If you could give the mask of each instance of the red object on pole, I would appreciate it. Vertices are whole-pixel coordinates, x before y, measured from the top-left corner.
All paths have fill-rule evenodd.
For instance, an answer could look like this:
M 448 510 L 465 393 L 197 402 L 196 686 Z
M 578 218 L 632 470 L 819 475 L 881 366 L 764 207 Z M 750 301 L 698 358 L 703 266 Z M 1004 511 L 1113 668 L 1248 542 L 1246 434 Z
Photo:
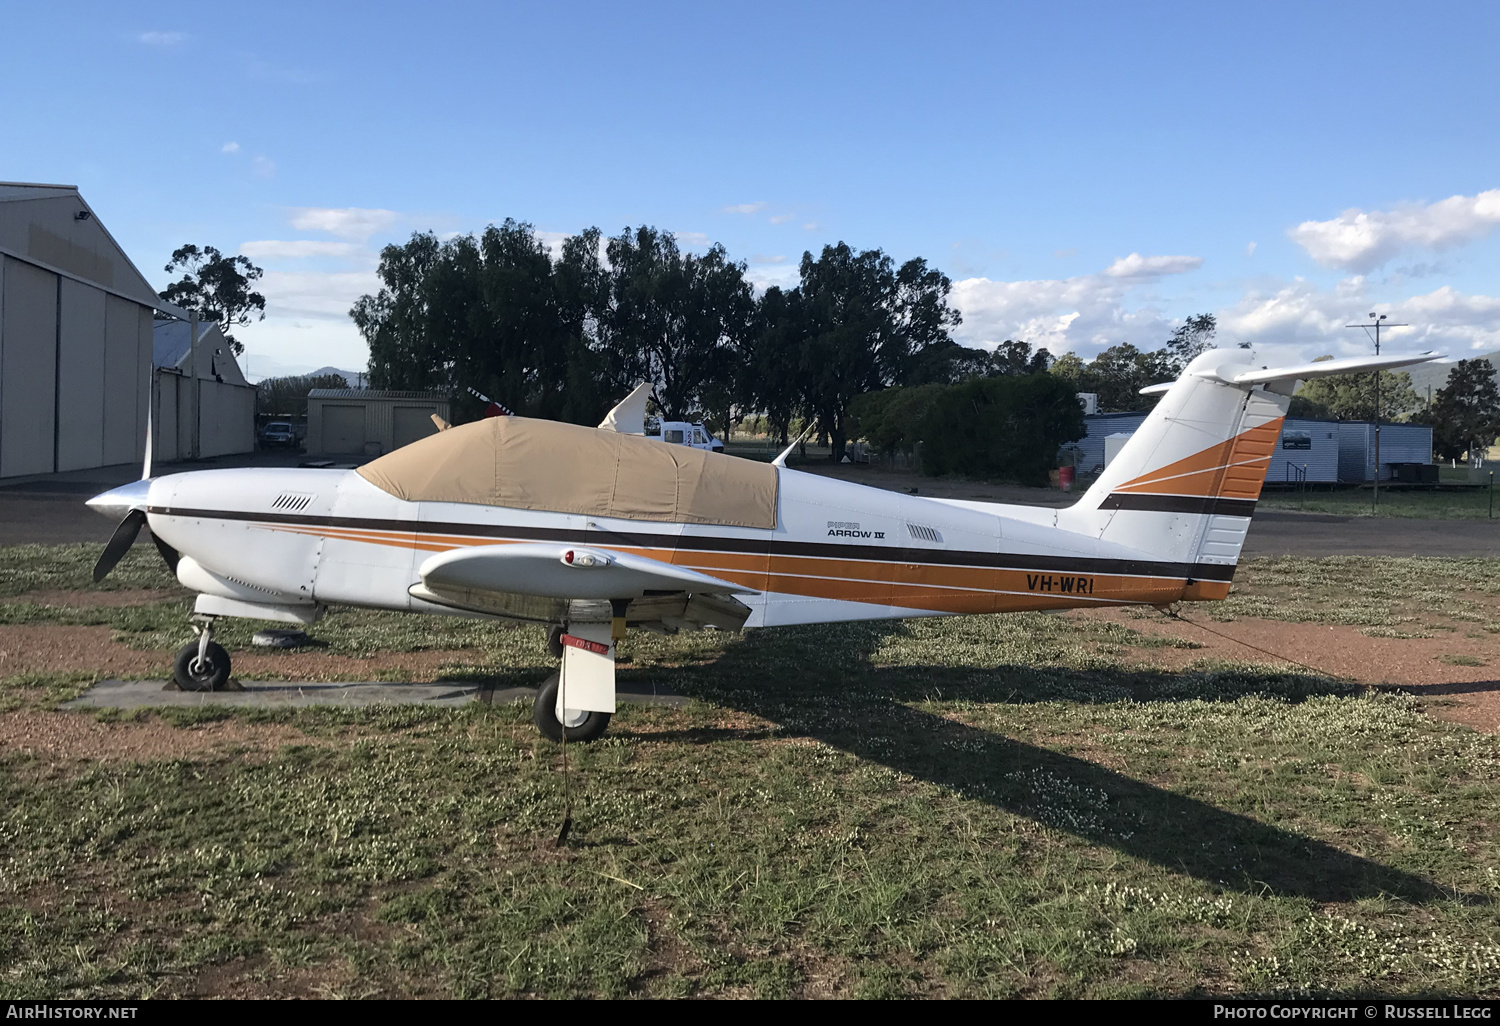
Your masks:
M 609 651 L 609 646 L 604 644 L 581 638 L 566 633 L 561 636 L 561 643 L 566 646 L 573 647 L 601 655 L 607 655 Z
M 1060 468 L 1059 473 L 1059 486 L 1062 491 L 1067 492 L 1071 491 L 1075 476 L 1075 468 L 1071 466 L 1065 466 Z

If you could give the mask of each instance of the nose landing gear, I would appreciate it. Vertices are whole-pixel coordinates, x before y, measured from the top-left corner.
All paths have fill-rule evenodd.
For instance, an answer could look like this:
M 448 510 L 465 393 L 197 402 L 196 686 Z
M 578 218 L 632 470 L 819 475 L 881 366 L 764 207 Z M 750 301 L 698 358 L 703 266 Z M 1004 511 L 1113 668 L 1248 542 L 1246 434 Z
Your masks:
M 229 655 L 223 647 L 212 640 L 214 616 L 196 615 L 192 618 L 192 628 L 198 636 L 197 640 L 180 649 L 174 658 L 173 679 L 182 691 L 221 691 L 228 683 L 231 665 Z

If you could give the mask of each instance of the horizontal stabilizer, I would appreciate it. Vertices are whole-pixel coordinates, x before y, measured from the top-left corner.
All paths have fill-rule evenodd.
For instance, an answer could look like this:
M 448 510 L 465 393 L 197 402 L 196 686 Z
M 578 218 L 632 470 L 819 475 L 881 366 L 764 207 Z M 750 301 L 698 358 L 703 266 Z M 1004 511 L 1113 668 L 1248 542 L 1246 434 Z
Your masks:
M 1335 375 L 1388 370 L 1428 362 L 1442 358 L 1443 354 L 1428 352 L 1419 354 L 1361 357 L 1322 361 L 1282 367 L 1248 371 L 1233 374 L 1226 382 L 1237 385 L 1252 385 L 1298 379 L 1305 380 Z
M 733 594 L 756 594 L 755 590 L 668 563 L 613 549 L 558 543 L 517 543 L 456 549 L 432 556 L 418 570 L 424 586 L 437 595 L 470 591 L 499 592 L 557 599 L 636 599 L 651 591 Z

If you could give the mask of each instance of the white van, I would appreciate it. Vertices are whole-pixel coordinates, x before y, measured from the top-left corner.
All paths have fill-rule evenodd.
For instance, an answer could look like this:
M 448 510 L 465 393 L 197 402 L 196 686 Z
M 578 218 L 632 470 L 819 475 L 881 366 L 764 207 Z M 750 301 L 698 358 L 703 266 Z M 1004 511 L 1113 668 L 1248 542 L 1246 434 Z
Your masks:
M 660 438 L 664 443 L 686 445 L 694 448 L 717 452 L 724 452 L 724 445 L 709 432 L 701 422 L 694 423 L 663 421 L 660 426 Z

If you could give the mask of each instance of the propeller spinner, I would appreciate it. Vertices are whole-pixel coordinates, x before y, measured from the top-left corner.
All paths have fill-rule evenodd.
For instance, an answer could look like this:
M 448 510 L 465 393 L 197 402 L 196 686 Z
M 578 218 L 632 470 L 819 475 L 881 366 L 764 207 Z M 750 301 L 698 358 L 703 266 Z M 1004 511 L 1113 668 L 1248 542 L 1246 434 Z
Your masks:
M 141 480 L 102 493 L 88 500 L 86 505 L 102 514 L 113 517 L 123 517 L 96 564 L 93 573 L 94 582 L 99 582 L 107 576 L 134 543 L 142 527 L 147 521 L 145 510 L 151 482 L 147 480 Z M 170 545 L 153 535 L 153 540 L 170 569 L 175 573 L 179 555 Z

